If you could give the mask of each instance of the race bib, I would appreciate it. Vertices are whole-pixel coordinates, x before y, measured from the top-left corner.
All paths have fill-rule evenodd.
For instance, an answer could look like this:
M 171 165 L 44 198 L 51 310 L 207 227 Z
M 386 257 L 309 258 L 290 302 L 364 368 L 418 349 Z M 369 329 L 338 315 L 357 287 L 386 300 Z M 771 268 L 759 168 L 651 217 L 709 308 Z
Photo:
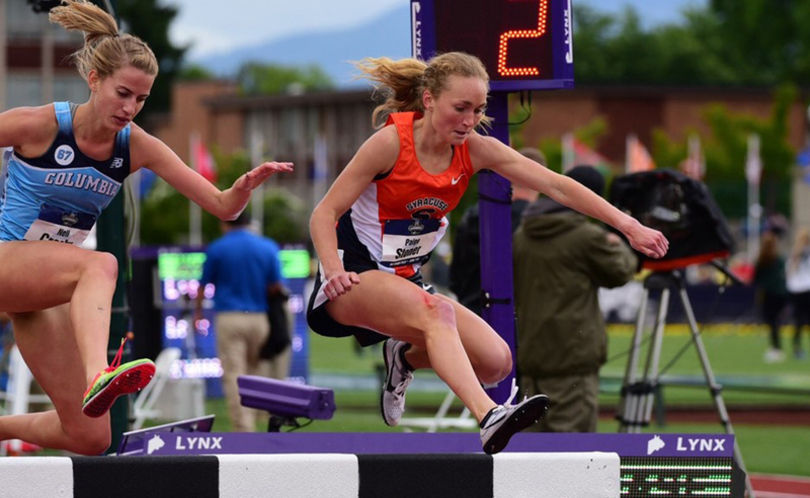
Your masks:
M 432 219 L 424 220 L 389 220 L 385 222 L 382 244 L 383 248 L 382 263 L 390 267 L 406 265 L 425 261 L 439 241 L 439 229 L 441 225 L 441 220 Z
M 25 240 L 32 241 L 42 240 L 60 242 L 80 246 L 87 237 L 96 220 L 95 216 L 89 214 L 72 212 L 50 206 L 42 205 L 38 217 L 25 234 Z

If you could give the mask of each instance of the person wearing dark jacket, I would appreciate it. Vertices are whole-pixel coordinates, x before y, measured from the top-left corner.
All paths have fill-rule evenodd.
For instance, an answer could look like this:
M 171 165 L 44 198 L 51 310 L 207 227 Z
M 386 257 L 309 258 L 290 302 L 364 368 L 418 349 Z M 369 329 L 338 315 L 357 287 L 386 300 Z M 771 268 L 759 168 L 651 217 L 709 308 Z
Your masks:
M 465 210 L 454 238 L 452 258 L 449 272 L 450 290 L 456 295 L 459 302 L 481 317 L 481 274 L 480 251 L 480 216 L 479 203 L 475 202 Z M 538 192 L 517 184 L 513 184 L 512 189 L 510 219 L 513 234 L 520 224 L 524 209 L 538 197 Z M 519 150 L 522 155 L 542 165 L 546 165 L 546 158 L 539 149 L 527 147 Z
M 528 396 L 539 393 L 547 394 L 551 401 L 547 416 L 530 430 L 549 432 L 595 432 L 598 414 L 598 371 L 606 360 L 607 348 L 606 327 L 599 307 L 598 288 L 620 286 L 632 279 L 637 267 L 637 259 L 631 250 L 619 237 L 548 197 L 544 197 L 531 204 L 524 212 L 522 222 L 513 237 L 514 273 L 517 325 L 517 365 L 521 391 Z M 602 196 L 605 180 L 597 170 L 589 166 L 577 166 L 566 174 Z

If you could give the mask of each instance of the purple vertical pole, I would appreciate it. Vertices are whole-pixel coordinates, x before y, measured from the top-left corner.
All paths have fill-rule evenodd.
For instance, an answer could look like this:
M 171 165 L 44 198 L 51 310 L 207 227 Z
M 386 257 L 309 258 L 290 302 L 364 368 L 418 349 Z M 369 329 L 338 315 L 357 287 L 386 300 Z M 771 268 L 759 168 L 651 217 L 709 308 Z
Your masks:
M 483 170 L 478 173 L 479 180 L 481 279 L 482 290 L 488 298 L 482 312 L 483 317 L 489 324 L 508 344 L 512 353 L 513 365 L 511 373 L 495 387 L 486 391 L 496 403 L 504 403 L 508 398 L 515 373 L 515 322 L 513 292 L 512 242 L 511 219 L 511 184 L 507 179 L 491 171 Z M 490 135 L 508 145 L 510 144 L 508 125 L 508 94 L 504 92 L 495 92 L 490 95 L 488 106 L 488 113 L 493 119 L 493 126 Z

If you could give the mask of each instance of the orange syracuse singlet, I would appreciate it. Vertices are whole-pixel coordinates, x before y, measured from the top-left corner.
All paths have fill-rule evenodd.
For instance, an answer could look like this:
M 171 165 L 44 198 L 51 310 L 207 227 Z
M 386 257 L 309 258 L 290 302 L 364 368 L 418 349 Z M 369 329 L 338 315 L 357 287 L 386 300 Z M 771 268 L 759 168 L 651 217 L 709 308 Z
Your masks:
M 375 178 L 338 222 L 338 247 L 343 250 L 344 266 L 348 272 L 374 268 L 408 278 L 417 274 L 422 264 L 428 260 L 433 249 L 437 246 L 448 227 L 447 213 L 457 206 L 468 185 L 473 173 L 467 143 L 455 147 L 450 165 L 444 172 L 434 175 L 425 171 L 419 163 L 414 147 L 413 124 L 422 115 L 413 112 L 391 113 L 386 124 L 396 126 L 400 144 L 399 155 L 391 171 Z

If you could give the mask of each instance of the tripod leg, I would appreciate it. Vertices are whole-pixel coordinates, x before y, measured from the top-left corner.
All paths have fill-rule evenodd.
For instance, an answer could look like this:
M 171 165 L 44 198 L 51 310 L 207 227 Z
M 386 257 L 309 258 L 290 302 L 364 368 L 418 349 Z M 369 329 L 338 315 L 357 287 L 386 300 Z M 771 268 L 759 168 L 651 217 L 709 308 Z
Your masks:
M 665 289 L 661 291 L 661 304 L 658 310 L 658 319 L 647 359 L 646 371 L 644 373 L 644 382 L 647 389 L 645 396 L 646 401 L 644 409 L 644 419 L 645 425 L 648 425 L 652 416 L 652 410 L 655 403 L 655 390 L 658 385 L 659 373 L 658 369 L 661 362 L 661 347 L 664 342 L 664 329 L 667 325 L 667 312 L 669 309 L 669 289 Z
M 638 412 L 642 422 L 637 428 L 636 432 L 640 432 L 641 425 L 649 425 L 655 398 L 654 392 L 659 380 L 659 368 L 661 352 L 669 304 L 670 291 L 669 288 L 664 288 L 661 293 L 660 301 L 656 325 L 653 334 L 652 342 L 648 351 L 648 355 L 643 378 L 644 393 L 641 404 Z
M 619 432 L 630 432 L 629 427 L 636 422 L 633 415 L 636 411 L 636 406 L 638 402 L 638 395 L 635 393 L 636 387 L 638 364 L 649 294 L 649 290 L 645 287 L 643 291 L 642 298 L 627 364 L 622 386 L 618 417 L 620 422 Z
M 721 394 L 722 387 L 717 383 L 710 365 L 709 359 L 700 335 L 688 295 L 685 288 L 681 287 L 680 292 L 680 297 L 689 322 L 693 342 L 696 348 L 706 381 L 722 425 L 727 434 L 734 434 L 733 427 L 729 418 L 725 404 Z M 734 444 L 734 453 L 740 468 L 746 473 L 746 487 L 749 498 L 755 498 L 754 490 L 751 484 L 750 477 L 746 469 L 739 446 L 737 439 L 735 437 Z

